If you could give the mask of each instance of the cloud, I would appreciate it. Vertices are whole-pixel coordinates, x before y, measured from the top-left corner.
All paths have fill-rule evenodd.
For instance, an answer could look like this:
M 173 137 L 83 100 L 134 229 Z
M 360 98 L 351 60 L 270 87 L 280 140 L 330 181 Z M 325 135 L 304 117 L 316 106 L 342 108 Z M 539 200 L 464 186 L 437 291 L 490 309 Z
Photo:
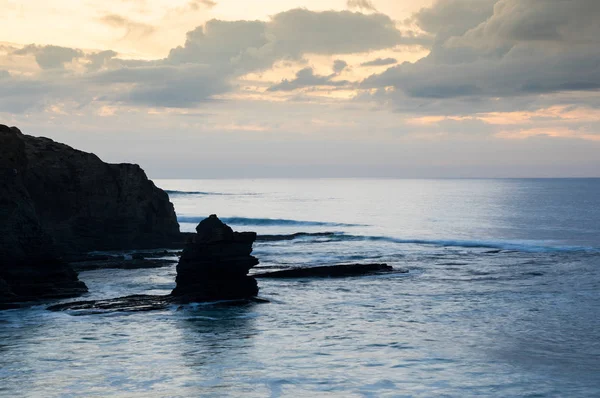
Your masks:
M 364 67 L 375 66 L 385 66 L 395 64 L 398 62 L 395 58 L 378 58 L 373 60 L 362 63 L 360 65 Z
M 465 45 L 477 47 L 494 47 L 510 45 L 520 42 L 543 42 L 560 46 L 579 44 L 598 44 L 597 38 L 600 31 L 600 27 L 597 23 L 600 12 L 600 2 L 593 0 L 528 0 L 524 1 L 512 0 L 499 0 L 494 7 L 494 13 L 482 24 L 466 32 L 464 36 L 455 41 L 454 45 Z
M 0 79 L 9 78 L 10 76 L 9 72 L 5 70 L 0 70 Z
M 217 100 L 217 96 L 232 91 L 236 79 L 249 73 L 267 70 L 280 61 L 302 61 L 306 53 L 331 56 L 376 51 L 414 42 L 419 39 L 411 35 L 403 36 L 392 19 L 384 14 L 343 11 L 327 11 L 319 12 L 302 9 L 292 9 L 272 16 L 266 21 L 226 21 L 213 19 L 187 33 L 184 45 L 172 49 L 166 58 L 150 61 L 121 59 L 116 52 L 109 50 L 85 54 L 80 50 L 51 46 L 39 47 L 32 44 L 18 52 L 35 54 L 37 62 L 44 68 L 63 68 L 64 63 L 79 59 L 80 69 L 69 71 L 71 78 L 62 82 L 78 82 L 67 86 L 72 90 L 70 98 L 87 103 L 94 101 L 160 107 L 194 107 L 203 102 Z M 328 76 L 316 75 L 312 69 L 300 70 L 295 78 L 272 86 L 271 91 L 289 91 L 304 87 L 314 86 L 341 87 L 349 83 L 333 79 L 349 66 L 345 61 L 337 59 L 332 66 L 334 73 Z M 126 37 L 135 38 L 155 33 L 154 27 L 136 22 L 117 14 L 110 14 L 101 18 L 102 23 L 126 30 Z M 68 97 L 67 90 L 57 90 L 53 85 L 49 90 L 58 99 Z M 44 76 L 28 77 L 30 83 L 43 82 Z M 41 99 L 31 98 L 31 106 L 41 103 Z
M 39 46 L 32 44 L 13 52 L 16 55 L 26 55 L 30 54 L 34 55 L 37 63 L 43 69 L 60 69 L 64 68 L 64 64 L 72 61 L 77 58 L 83 56 L 83 52 L 81 50 L 51 45 L 43 46 Z
M 346 61 L 342 60 L 335 60 L 333 65 L 333 69 L 336 74 L 338 74 L 348 67 L 348 65 Z
M 194 63 L 198 64 L 215 65 L 229 69 L 239 67 L 244 70 L 253 70 L 257 65 L 245 65 L 240 58 L 248 54 L 256 53 L 268 43 L 266 32 L 266 23 L 259 21 L 223 21 L 214 19 L 207 22 L 204 26 L 200 26 L 187 33 L 185 45 L 172 49 L 166 61 L 172 64 Z M 269 66 L 274 60 L 270 59 L 261 65 Z
M 414 37 L 403 37 L 393 21 L 388 16 L 381 14 L 372 14 L 368 15 L 346 11 L 332 11 L 316 12 L 303 9 L 295 9 L 274 15 L 269 21 L 231 21 L 211 20 L 187 34 L 185 45 L 172 49 L 167 60 L 172 63 L 188 62 L 227 65 L 246 71 L 269 67 L 278 59 L 299 59 L 306 53 L 334 55 L 364 52 L 383 49 L 414 42 Z
M 273 37 L 275 51 L 283 56 L 297 57 L 305 53 L 328 54 L 346 54 L 371 51 L 393 47 L 403 43 L 403 38 L 400 32 L 396 27 L 394 21 L 385 14 L 365 14 L 346 11 L 337 12 L 333 11 L 315 12 L 304 9 L 296 9 L 276 14 L 267 25 L 267 33 Z
M 450 37 L 463 35 L 467 31 L 476 27 L 493 15 L 495 3 L 499 0 L 437 0 L 431 7 L 423 8 L 412 17 L 413 22 L 421 29 L 426 32 L 436 35 L 436 41 L 441 44 Z
M 0 97 L 0 108 L 4 112 L 9 112 L 17 114 L 34 108 L 39 111 L 43 109 L 50 99 L 56 98 L 56 94 L 67 92 L 72 88 L 70 84 L 62 85 L 55 82 L 20 78 L 13 76 L 6 76 L 0 79 L 0 91 L 2 94 Z
M 218 4 L 214 1 L 210 0 L 191 0 L 189 3 L 190 8 L 195 11 L 198 10 L 203 7 L 206 8 L 210 9 L 216 6 Z
M 499 106 L 500 100 L 522 96 L 532 98 L 539 95 L 566 92 L 592 92 L 600 89 L 600 42 L 593 38 L 600 37 L 600 25 L 594 22 L 600 17 L 600 3 L 595 0 L 575 0 L 571 1 L 553 0 L 498 0 L 488 16 L 490 2 L 476 2 L 469 0 L 448 0 L 435 3 L 432 9 L 421 10 L 415 17 L 422 28 L 437 34 L 435 44 L 428 56 L 414 63 L 403 63 L 380 74 L 369 77 L 364 83 L 365 88 L 394 88 L 386 91 L 389 97 L 399 105 L 411 98 L 435 100 L 466 98 L 478 99 L 479 105 Z
M 135 39 L 146 37 L 155 33 L 156 29 L 155 27 L 147 24 L 134 21 L 120 15 L 114 14 L 110 14 L 101 18 L 100 21 L 110 26 L 117 28 L 124 29 L 125 31 L 124 38 Z
M 89 62 L 86 67 L 87 67 L 88 71 L 96 71 L 100 69 L 106 65 L 107 61 L 117 56 L 118 54 L 111 50 L 104 51 L 93 53 L 86 56 L 86 58 Z
M 347 7 L 350 9 L 361 9 L 373 11 L 377 11 L 373 4 L 370 0 L 347 0 Z
M 175 67 L 169 66 L 149 68 L 141 79 L 139 73 L 135 73 L 131 81 L 136 81 L 135 86 L 128 92 L 118 96 L 114 99 L 132 104 L 152 106 L 158 106 L 178 108 L 184 108 L 191 107 L 200 103 L 212 100 L 215 95 L 227 92 L 231 87 L 218 71 L 205 67 L 192 65 L 187 65 L 182 67 Z
M 272 92 L 281 91 L 292 91 L 301 88 L 308 87 L 325 86 L 338 87 L 348 85 L 349 81 L 333 81 L 332 79 L 338 75 L 338 72 L 327 76 L 316 75 L 312 67 L 307 67 L 297 72 L 295 79 L 290 80 L 286 79 L 271 87 L 267 90 Z

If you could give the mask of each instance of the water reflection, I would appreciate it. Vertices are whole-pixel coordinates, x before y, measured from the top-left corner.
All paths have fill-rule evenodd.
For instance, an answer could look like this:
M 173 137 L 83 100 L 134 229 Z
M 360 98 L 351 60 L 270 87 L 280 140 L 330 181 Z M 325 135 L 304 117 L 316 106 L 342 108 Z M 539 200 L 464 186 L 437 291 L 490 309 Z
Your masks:
M 248 377 L 259 376 L 251 373 L 260 372 L 261 364 L 253 354 L 255 350 L 255 338 L 259 332 L 256 326 L 256 320 L 258 316 L 256 309 L 259 304 L 251 303 L 241 306 L 233 306 L 221 305 L 187 307 L 180 312 L 181 316 L 175 325 L 180 329 L 181 348 L 180 353 L 183 364 L 189 368 L 190 373 L 185 385 L 194 389 L 195 393 L 202 395 L 209 392 L 216 395 L 228 393 L 247 394 L 243 386 Z

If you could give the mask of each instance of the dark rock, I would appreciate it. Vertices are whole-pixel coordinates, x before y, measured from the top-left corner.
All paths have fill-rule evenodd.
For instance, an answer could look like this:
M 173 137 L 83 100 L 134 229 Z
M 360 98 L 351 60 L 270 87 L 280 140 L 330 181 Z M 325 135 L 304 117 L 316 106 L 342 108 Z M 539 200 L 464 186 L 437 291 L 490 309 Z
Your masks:
M 335 237 L 338 234 L 334 232 L 318 232 L 314 233 L 300 232 L 296 232 L 298 233 L 279 235 L 257 235 L 257 241 L 264 241 L 268 242 L 277 241 L 281 241 L 294 240 L 300 238 L 312 237 L 315 238 Z
M 78 272 L 100 269 L 148 269 L 165 267 L 177 263 L 177 260 L 161 259 L 137 259 L 127 260 L 117 257 L 109 259 L 99 260 L 83 261 L 69 264 Z
M 73 315 L 85 315 L 110 312 L 139 312 L 146 311 L 163 310 L 173 305 L 177 305 L 181 304 L 180 298 L 170 295 L 134 295 L 119 298 L 103 300 L 83 301 L 67 303 L 50 306 L 46 309 L 53 311 L 75 311 Z M 239 299 L 212 303 L 216 306 L 233 306 L 246 305 L 254 303 L 264 303 L 268 300 L 253 297 L 245 299 Z
M 323 266 L 290 269 L 257 274 L 252 275 L 256 278 L 296 278 L 319 277 L 345 277 L 367 275 L 394 271 L 393 267 L 386 264 L 341 264 L 343 265 Z M 395 270 L 398 272 L 409 272 L 406 270 Z
M 18 129 L 0 125 L 0 168 L 19 175 L 42 228 L 53 238 L 60 253 L 74 252 L 78 253 L 95 250 L 114 250 L 168 247 L 182 239 L 174 210 L 167 194 L 153 184 L 138 165 L 128 164 L 108 164 L 101 161 L 96 155 L 80 151 L 46 138 L 24 135 Z
M 194 302 L 241 299 L 256 296 L 259 290 L 255 279 L 247 275 L 249 270 L 259 263 L 257 258 L 251 256 L 252 245 L 256 238 L 256 232 L 235 232 L 228 226 L 219 220 L 216 215 L 212 215 L 200 223 L 196 229 L 197 233 L 192 237 L 184 249 L 177 267 L 177 285 L 172 294 L 178 297 L 183 302 Z
M 103 300 L 82 301 L 55 305 L 48 307 L 49 310 L 56 311 L 72 310 L 121 311 L 133 312 L 134 311 L 145 311 L 165 309 L 173 302 L 173 297 L 169 295 L 133 295 L 113 299 Z
M 0 302 L 20 302 L 43 298 L 73 297 L 87 291 L 85 284 L 79 281 L 76 272 L 60 259 L 51 236 L 45 231 L 38 218 L 34 204 L 23 182 L 21 174 L 13 168 L 0 167 Z M 4 135 L 0 135 L 0 149 L 4 143 L 9 146 L 8 161 L 13 161 L 16 154 L 10 151 L 19 149 L 19 142 L 1 142 Z M 4 157 L 3 167 L 7 163 Z
M 84 253 L 79 254 L 71 254 L 63 256 L 64 261 L 70 264 L 81 262 L 98 261 L 109 260 L 117 258 L 123 260 L 124 260 L 124 256 L 119 256 L 100 254 Z
M 0 278 L 0 303 L 12 301 L 16 298 L 16 296 L 12 291 L 10 287 L 7 282 Z

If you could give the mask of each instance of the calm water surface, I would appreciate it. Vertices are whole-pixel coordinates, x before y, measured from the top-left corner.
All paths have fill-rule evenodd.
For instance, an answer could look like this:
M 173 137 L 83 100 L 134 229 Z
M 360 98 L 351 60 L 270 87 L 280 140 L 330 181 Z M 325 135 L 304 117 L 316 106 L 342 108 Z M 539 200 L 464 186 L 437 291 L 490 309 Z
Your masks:
M 52 313 L 38 307 L 0 312 L 0 396 L 52 397 L 67 396 L 183 397 L 204 396 L 292 397 L 469 396 L 592 397 L 600 394 L 600 180 L 160 180 L 155 183 L 170 192 L 183 230 L 192 231 L 199 220 L 215 212 L 237 230 L 254 230 L 261 234 L 280 235 L 307 232 L 298 239 L 255 243 L 255 253 L 263 269 L 356 262 L 385 262 L 410 273 L 343 279 L 259 280 L 260 294 L 271 303 L 231 307 L 202 304 L 146 313 Z M 86 298 L 106 298 L 137 293 L 166 294 L 174 287 L 175 269 L 171 267 L 145 270 L 97 270 L 79 274 L 91 290 Z M 331 232 L 325 235 L 309 235 L 316 232 Z

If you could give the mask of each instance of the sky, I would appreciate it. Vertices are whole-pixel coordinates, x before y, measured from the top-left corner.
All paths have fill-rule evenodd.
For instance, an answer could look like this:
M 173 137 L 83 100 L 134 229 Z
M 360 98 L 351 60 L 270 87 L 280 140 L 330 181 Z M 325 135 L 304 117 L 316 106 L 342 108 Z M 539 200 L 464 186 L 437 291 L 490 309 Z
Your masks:
M 111 163 L 139 163 L 151 178 L 368 177 L 405 178 L 600 177 L 600 0 L 215 0 L 0 0 L 4 23 L 0 24 L 0 123 L 17 126 L 26 134 L 45 136 L 95 154 Z

